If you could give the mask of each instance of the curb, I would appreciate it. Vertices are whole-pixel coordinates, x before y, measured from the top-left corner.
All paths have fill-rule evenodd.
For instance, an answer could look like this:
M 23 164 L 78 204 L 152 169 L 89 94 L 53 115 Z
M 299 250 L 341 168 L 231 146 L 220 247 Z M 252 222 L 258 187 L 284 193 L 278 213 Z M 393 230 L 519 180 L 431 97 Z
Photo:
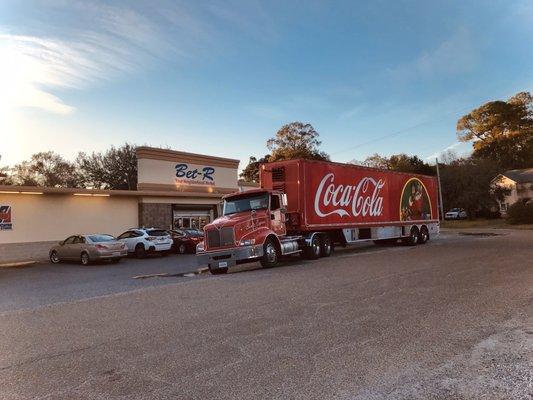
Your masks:
M 3 268 L 8 268 L 25 267 L 36 264 L 38 262 L 36 261 L 24 261 L 22 262 L 18 262 L 6 263 L 0 264 L 0 269 Z

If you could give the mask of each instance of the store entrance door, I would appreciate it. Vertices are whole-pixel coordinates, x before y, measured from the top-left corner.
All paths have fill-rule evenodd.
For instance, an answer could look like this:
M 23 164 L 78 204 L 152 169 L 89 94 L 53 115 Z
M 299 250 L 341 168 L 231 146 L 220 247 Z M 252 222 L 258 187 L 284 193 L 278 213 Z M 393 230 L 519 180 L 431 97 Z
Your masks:
M 212 218 L 212 211 L 206 210 L 174 210 L 173 215 L 174 227 L 178 229 L 196 229 L 203 230 L 205 225 L 211 222 Z

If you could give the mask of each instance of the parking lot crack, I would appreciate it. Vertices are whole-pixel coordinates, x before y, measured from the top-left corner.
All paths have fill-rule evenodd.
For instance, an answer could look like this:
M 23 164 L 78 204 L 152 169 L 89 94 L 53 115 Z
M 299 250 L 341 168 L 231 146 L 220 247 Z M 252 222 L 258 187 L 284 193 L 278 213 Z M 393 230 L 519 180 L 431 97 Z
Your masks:
M 62 352 L 35 357 L 24 361 L 0 367 L 0 371 L 9 370 L 7 369 L 15 368 L 32 364 L 38 362 L 42 361 L 49 360 L 61 357 L 86 351 L 92 349 L 100 347 L 111 343 L 119 341 L 121 339 L 114 339 L 114 340 L 103 342 L 80 348 L 70 350 Z

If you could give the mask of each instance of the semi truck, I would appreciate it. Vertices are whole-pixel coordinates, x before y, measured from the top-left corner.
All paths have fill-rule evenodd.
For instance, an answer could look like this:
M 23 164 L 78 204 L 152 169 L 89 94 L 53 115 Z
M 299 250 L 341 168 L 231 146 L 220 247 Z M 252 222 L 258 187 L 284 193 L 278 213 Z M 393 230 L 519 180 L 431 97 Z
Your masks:
M 274 267 L 284 257 L 298 254 L 307 259 L 313 259 L 330 256 L 336 246 L 346 246 L 363 241 L 373 241 L 377 244 L 395 243 L 400 242 L 406 245 L 423 244 L 439 234 L 438 202 L 438 187 L 436 177 L 378 169 L 349 164 L 301 159 L 296 159 L 262 164 L 260 168 L 260 186 L 256 189 L 230 194 L 223 197 L 221 216 L 204 227 L 204 239 L 197 247 L 197 260 L 199 265 L 207 265 L 212 274 L 223 274 L 235 265 L 247 262 L 259 261 L 263 267 Z

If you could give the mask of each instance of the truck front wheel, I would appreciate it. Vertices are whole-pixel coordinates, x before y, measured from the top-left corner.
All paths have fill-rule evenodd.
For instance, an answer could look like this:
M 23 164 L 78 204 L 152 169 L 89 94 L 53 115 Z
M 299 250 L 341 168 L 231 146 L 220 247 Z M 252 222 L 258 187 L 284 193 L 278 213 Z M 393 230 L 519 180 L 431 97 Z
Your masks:
M 260 261 L 261 265 L 265 268 L 269 268 L 274 267 L 278 264 L 279 256 L 279 252 L 274 240 L 270 238 L 271 239 L 267 239 L 264 245 L 264 252 L 263 256 Z

